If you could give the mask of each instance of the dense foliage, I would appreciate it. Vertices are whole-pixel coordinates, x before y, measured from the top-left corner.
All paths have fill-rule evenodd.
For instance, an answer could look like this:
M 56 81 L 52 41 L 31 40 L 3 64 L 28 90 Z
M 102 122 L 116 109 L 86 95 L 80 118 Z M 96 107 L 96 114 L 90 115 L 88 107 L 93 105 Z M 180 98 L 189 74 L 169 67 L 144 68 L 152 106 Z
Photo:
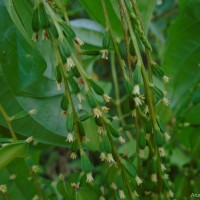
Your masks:
M 200 0 L 86 0 L 0 0 L 0 81 L 0 200 L 35 200 L 60 199 L 72 200 L 159 199 L 178 199 L 182 200 L 199 196 L 200 142 L 200 70 L 200 36 Z

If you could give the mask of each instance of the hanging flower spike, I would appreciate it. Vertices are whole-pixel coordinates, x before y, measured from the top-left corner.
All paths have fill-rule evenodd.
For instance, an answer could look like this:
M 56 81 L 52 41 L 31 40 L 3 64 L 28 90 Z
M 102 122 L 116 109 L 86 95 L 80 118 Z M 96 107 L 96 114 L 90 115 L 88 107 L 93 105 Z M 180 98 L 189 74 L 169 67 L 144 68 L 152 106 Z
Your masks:
M 140 94 L 140 88 L 138 84 L 136 84 L 133 89 L 133 94 L 139 96 Z
M 162 78 L 164 82 L 164 83 L 168 83 L 170 79 L 170 78 L 164 75 Z
M 108 56 L 109 52 L 107 49 L 102 50 L 100 51 L 102 56 L 101 55 L 102 59 L 108 60 Z
M 111 99 L 111 97 L 106 94 L 103 94 L 103 98 L 106 103 L 109 103 Z
M 87 172 L 86 179 L 86 183 L 90 183 L 93 182 L 94 178 L 93 180 L 92 172 L 88 173 Z
M 143 181 L 139 178 L 141 177 L 136 176 L 135 180 L 136 180 L 137 185 L 139 185 L 143 183 Z
M 74 40 L 76 44 L 80 46 L 84 45 L 84 42 L 80 39 L 77 37 L 75 37 Z
M 155 174 L 151 174 L 151 181 L 155 183 L 157 182 L 157 174 L 153 173 Z
M 161 146 L 160 148 L 158 148 L 159 153 L 160 157 L 165 157 L 166 155 L 165 151 L 164 150 Z
M 123 190 L 119 190 L 119 195 L 120 199 L 125 199 L 126 197 Z
M 102 152 L 100 155 L 100 159 L 102 162 L 107 160 L 107 158 L 106 153 Z
M 165 106 L 169 106 L 170 102 L 170 100 L 164 97 L 161 101 L 162 101 L 162 102 Z
M 94 116 L 98 118 L 101 117 L 102 117 L 102 113 L 97 107 L 93 109 Z
M 118 140 L 120 144 L 124 144 L 126 140 L 121 136 L 118 138 Z
M 75 159 L 77 158 L 77 154 L 74 152 L 72 152 L 70 156 L 70 158 L 74 160 Z
M 75 141 L 74 140 L 74 137 L 72 133 L 68 133 L 66 141 L 71 142 Z
M 114 162 L 115 162 L 115 161 L 111 153 L 108 153 L 107 156 L 107 160 L 109 163 Z

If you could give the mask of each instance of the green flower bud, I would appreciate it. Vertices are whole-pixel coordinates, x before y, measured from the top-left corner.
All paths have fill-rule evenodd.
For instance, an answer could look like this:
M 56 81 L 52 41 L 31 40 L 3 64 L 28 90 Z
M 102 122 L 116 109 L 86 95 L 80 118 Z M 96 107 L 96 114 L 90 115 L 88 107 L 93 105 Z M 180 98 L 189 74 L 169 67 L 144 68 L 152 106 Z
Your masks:
M 102 43 L 103 49 L 109 49 L 111 38 L 110 33 L 107 29 L 104 34 Z
M 72 112 L 68 111 L 67 113 L 66 120 L 66 126 L 68 133 L 72 133 L 74 129 L 74 123 L 73 116 Z
M 75 39 L 76 35 L 72 28 L 65 23 L 61 23 L 61 25 L 65 34 L 70 38 L 73 39 Z
M 113 134 L 113 136 L 118 138 L 120 136 L 118 131 L 110 124 L 108 124 L 108 129 L 111 134 L 112 136 Z
M 163 136 L 159 130 L 155 129 L 154 134 L 154 138 L 155 144 L 158 146 L 156 147 L 161 147 L 164 143 L 164 141 Z
M 126 80 L 125 78 L 125 87 L 129 95 L 132 95 L 134 86 L 133 85 L 131 81 L 127 78 Z
M 142 131 L 139 133 L 138 144 L 140 148 L 140 149 L 144 149 L 146 146 L 146 140 L 145 133 Z
M 40 28 L 39 17 L 38 11 L 38 7 L 36 7 L 35 9 L 34 7 L 32 22 L 32 28 L 34 32 L 38 32 Z
M 40 3 L 38 8 L 39 18 L 40 24 L 42 29 L 46 29 L 49 28 L 50 24 L 49 19 L 47 15 L 43 4 L 41 3 Z
M 159 127 L 161 132 L 164 133 L 166 132 L 166 128 L 164 124 L 158 116 L 157 119 L 157 123 Z
M 78 123 L 78 127 L 79 133 L 81 136 L 85 136 L 85 131 L 83 126 L 81 122 L 79 120 Z
M 61 109 L 65 111 L 67 111 L 68 107 L 68 103 L 69 105 L 68 100 L 66 96 L 67 95 L 63 95 L 60 105 Z
M 164 93 L 157 87 L 153 85 L 154 86 L 150 86 L 153 92 L 159 99 L 163 99 L 164 97 Z
M 85 152 L 81 152 L 81 160 L 82 170 L 86 173 L 88 173 L 92 171 L 92 166 L 90 161 L 88 157 Z
M 89 83 L 90 81 L 91 86 L 95 92 L 95 93 L 99 95 L 103 95 L 104 94 L 104 90 L 96 83 L 91 79 L 89 79 Z
M 90 106 L 93 108 L 97 107 L 97 103 L 94 97 L 90 91 L 88 91 L 87 96 L 87 100 Z
M 123 158 L 122 163 L 123 165 L 128 174 L 133 177 L 136 177 L 137 173 L 137 171 L 135 167 L 131 161 L 129 160 L 124 160 Z
M 59 85 L 62 81 L 62 76 L 61 71 L 59 66 L 56 66 L 56 80 L 58 84 L 59 82 Z
M 76 80 L 72 77 L 69 79 L 69 82 L 74 93 L 77 94 L 80 92 L 80 89 Z

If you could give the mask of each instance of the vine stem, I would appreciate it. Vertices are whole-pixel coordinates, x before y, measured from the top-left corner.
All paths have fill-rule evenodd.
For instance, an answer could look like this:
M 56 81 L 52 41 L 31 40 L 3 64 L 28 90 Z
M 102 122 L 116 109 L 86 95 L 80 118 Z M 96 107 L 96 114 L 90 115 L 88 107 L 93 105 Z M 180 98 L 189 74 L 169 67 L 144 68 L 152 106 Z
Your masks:
M 144 83 L 145 91 L 147 99 L 147 103 L 149 108 L 149 110 L 151 117 L 152 124 L 155 130 L 156 126 L 157 128 L 156 120 L 156 116 L 154 112 L 153 101 L 151 97 L 150 87 L 149 86 L 149 82 L 147 77 L 146 72 L 142 58 L 137 41 L 135 34 L 132 27 L 130 18 L 128 14 L 128 12 L 125 5 L 123 0 L 120 0 L 122 7 L 123 7 L 126 19 L 129 30 L 133 45 L 135 49 L 136 55 L 138 59 L 138 63 L 141 68 L 141 72 Z
M 129 46 L 128 32 L 127 29 L 125 22 L 124 15 L 124 11 L 121 5 L 120 0 L 119 2 L 119 6 L 121 19 L 123 32 L 124 34 L 125 44 L 126 46 L 127 60 L 129 71 L 129 77 L 131 81 L 132 79 L 132 73 L 131 62 L 131 58 Z
M 4 118 L 7 124 L 9 130 L 14 141 L 15 140 L 16 142 L 17 138 L 17 137 L 12 127 L 11 123 L 10 118 L 7 114 L 2 105 L 0 103 L 0 111 L 2 114 L 2 115 Z
M 145 49 L 147 60 L 148 67 L 149 73 L 149 81 L 151 82 L 153 81 L 152 74 L 153 76 L 152 69 L 152 65 L 151 67 L 152 61 L 151 55 L 149 50 L 145 47 Z M 137 4 L 135 0 L 131 0 L 132 7 L 135 13 L 137 18 L 139 21 L 139 22 L 141 25 L 143 32 L 145 33 L 143 22 L 142 22 L 139 10 Z

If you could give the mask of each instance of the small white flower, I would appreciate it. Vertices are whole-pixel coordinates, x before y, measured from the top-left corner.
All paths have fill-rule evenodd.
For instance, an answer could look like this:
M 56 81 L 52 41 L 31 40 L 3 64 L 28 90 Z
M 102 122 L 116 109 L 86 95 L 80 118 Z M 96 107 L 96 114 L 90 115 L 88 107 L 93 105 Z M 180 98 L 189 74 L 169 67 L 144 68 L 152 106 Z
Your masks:
M 126 140 L 121 136 L 117 138 L 119 139 L 118 140 L 120 144 L 124 144 Z
M 77 158 L 77 154 L 74 152 L 72 152 L 70 156 L 70 158 L 74 160 L 75 159 Z
M 81 46 L 84 45 L 84 42 L 80 39 L 77 37 L 73 40 L 75 41 L 77 45 Z
M 112 117 L 113 121 L 119 121 L 119 117 L 118 116 L 114 116 Z
M 107 49 L 102 50 L 100 51 L 102 56 L 101 55 L 102 59 L 108 60 L 108 55 L 109 53 Z
M 168 141 L 172 138 L 171 137 L 166 131 L 164 134 L 164 137 L 167 142 Z
M 99 200 L 107 200 L 102 196 L 100 196 Z
M 139 96 L 140 94 L 140 88 L 138 84 L 136 84 L 133 89 L 133 94 Z
M 31 199 L 34 200 L 39 200 L 39 199 L 38 195 L 36 195 Z
M 63 174 L 59 174 L 59 176 L 58 176 L 60 180 L 64 181 L 64 175 Z
M 97 132 L 101 135 L 102 134 L 106 131 L 105 130 L 103 126 L 98 126 Z
M 67 60 L 67 71 L 68 71 L 72 70 L 70 69 L 76 66 L 75 65 L 71 57 L 68 57 Z
M 144 158 L 145 156 L 145 151 L 143 149 L 139 149 L 139 156 L 140 158 Z
M 147 106 L 146 104 L 144 111 L 145 114 L 148 114 L 149 112 L 148 104 Z
M 148 140 L 149 142 L 151 134 L 150 133 L 146 133 L 146 140 Z
M 31 168 L 34 173 L 38 173 L 39 171 L 39 166 L 35 165 L 34 164 Z
M 82 139 L 82 140 L 84 143 L 88 143 L 90 141 L 89 138 L 88 139 L 85 135 Z
M 169 179 L 169 175 L 168 174 L 164 174 L 163 177 L 163 179 L 168 180 Z
M 173 198 L 174 197 L 174 193 L 170 190 L 168 192 L 167 190 L 167 195 L 169 198 Z
M 132 117 L 136 117 L 136 109 L 135 109 L 131 111 L 131 113 Z
M 103 94 L 103 98 L 106 103 L 110 102 L 111 98 L 111 97 L 106 94 Z
M 78 190 L 79 188 L 80 183 L 79 181 L 76 185 L 76 183 L 71 183 L 71 185 L 74 190 Z
M 137 185 L 139 185 L 143 183 L 143 181 L 139 178 L 141 177 L 136 176 L 135 180 L 136 180 Z
M 36 109 L 32 109 L 27 112 L 31 115 L 36 115 L 37 114 L 37 110 Z
M 139 196 L 136 190 L 132 193 L 132 197 L 135 198 Z
M 166 155 L 165 151 L 164 150 L 161 146 L 160 148 L 158 148 L 159 153 L 160 157 L 165 157 Z
M 166 166 L 165 168 L 164 164 L 161 164 L 161 169 L 162 173 L 164 171 L 166 171 Z
M 58 83 L 57 81 L 57 90 L 60 91 L 61 91 L 61 83 Z
M 162 101 L 162 102 L 165 106 L 169 106 L 170 102 L 170 100 L 164 97 L 161 101 Z
M 119 190 L 119 195 L 120 199 L 125 199 L 126 197 L 123 190 Z
M 107 160 L 107 158 L 106 153 L 102 152 L 100 155 L 100 159 L 102 162 Z
M 164 82 L 164 83 L 168 83 L 170 79 L 170 78 L 164 75 L 162 78 Z
M 91 183 L 94 179 L 93 180 L 92 172 L 88 173 L 87 173 L 86 177 L 86 181 L 87 183 Z
M 31 143 L 33 140 L 33 136 L 31 136 L 25 140 L 27 144 L 28 143 Z
M 115 161 L 111 153 L 108 153 L 107 156 L 107 160 L 110 164 L 110 162 L 115 162 Z
M 75 141 L 74 140 L 74 137 L 72 133 L 68 133 L 66 141 L 71 142 Z
M 11 174 L 9 177 L 10 180 L 12 180 L 16 179 L 17 175 L 15 174 Z
M 157 174 L 153 173 L 155 174 L 151 174 L 151 181 L 156 183 L 157 181 Z
M 112 182 L 110 186 L 112 189 L 117 190 L 117 186 L 116 183 Z
M 83 110 L 82 104 L 78 104 L 78 107 L 79 111 Z
M 100 186 L 100 190 L 102 194 L 105 194 L 105 190 L 104 186 Z
M 134 98 L 135 103 L 137 107 L 143 104 L 144 102 L 144 95 L 139 95 L 139 96 Z
M 101 108 L 104 113 L 110 112 L 108 111 L 111 109 L 105 106 L 102 106 Z
M 78 92 L 77 97 L 80 103 L 85 100 L 85 98 L 80 92 L 79 94 Z
M 0 185 L 0 192 L 5 193 L 7 192 L 7 186 L 5 185 Z
M 186 122 L 184 123 L 183 124 L 184 127 L 189 127 L 190 125 L 190 123 L 188 122 Z
M 102 113 L 97 107 L 93 109 L 94 116 L 98 118 L 101 117 L 102 117 Z

